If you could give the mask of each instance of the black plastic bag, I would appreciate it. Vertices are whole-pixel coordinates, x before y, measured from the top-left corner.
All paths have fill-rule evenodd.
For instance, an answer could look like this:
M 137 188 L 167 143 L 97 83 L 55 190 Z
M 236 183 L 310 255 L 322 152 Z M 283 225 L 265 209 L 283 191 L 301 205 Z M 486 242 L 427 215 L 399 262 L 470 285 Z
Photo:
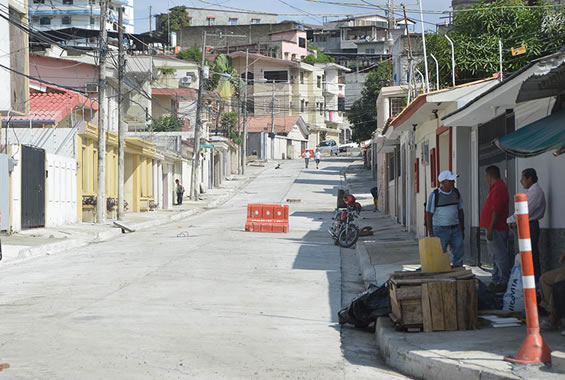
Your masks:
M 502 305 L 501 298 L 497 297 L 496 293 L 487 287 L 483 282 L 479 280 L 478 296 L 478 310 L 498 310 L 502 309 Z
M 359 328 L 365 328 L 381 316 L 387 316 L 391 312 L 390 297 L 389 290 L 386 283 L 379 287 L 375 284 L 370 284 L 368 289 L 353 299 L 348 307 L 343 308 L 338 312 L 339 322 L 341 324 L 349 323 Z

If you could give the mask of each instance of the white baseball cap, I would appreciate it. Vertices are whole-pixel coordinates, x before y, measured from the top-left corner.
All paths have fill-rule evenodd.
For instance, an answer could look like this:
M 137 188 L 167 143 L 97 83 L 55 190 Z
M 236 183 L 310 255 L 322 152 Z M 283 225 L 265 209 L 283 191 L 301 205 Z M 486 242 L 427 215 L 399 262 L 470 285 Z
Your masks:
M 443 171 L 439 174 L 438 179 L 440 183 L 446 180 L 453 181 L 454 181 L 457 179 L 458 175 L 448 170 L 444 170 L 446 171 Z

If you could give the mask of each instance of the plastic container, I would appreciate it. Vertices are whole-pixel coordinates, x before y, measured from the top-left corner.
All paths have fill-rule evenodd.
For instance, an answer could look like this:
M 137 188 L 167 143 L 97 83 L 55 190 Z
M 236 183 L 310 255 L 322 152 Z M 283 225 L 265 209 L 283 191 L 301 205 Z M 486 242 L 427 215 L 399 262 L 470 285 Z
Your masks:
M 448 254 L 443 252 L 440 239 L 436 237 L 427 237 L 429 238 L 424 238 L 419 241 L 419 245 L 420 261 L 422 269 L 422 272 L 447 272 L 451 270 L 450 259 Z

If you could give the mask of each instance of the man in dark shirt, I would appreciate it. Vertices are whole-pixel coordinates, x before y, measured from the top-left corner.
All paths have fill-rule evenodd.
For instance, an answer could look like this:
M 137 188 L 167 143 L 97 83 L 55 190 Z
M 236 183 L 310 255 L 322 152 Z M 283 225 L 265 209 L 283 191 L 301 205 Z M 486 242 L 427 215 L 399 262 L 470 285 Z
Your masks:
M 486 168 L 486 180 L 490 187 L 489 193 L 487 199 L 482 208 L 480 218 L 480 228 L 487 228 L 487 248 L 490 256 L 493 262 L 494 268 L 492 279 L 494 286 L 497 291 L 505 291 L 508 280 L 510 271 L 510 261 L 507 249 L 508 227 L 506 220 L 508 218 L 509 206 L 509 197 L 507 187 L 503 180 L 500 177 L 500 169 L 496 166 L 490 166 Z

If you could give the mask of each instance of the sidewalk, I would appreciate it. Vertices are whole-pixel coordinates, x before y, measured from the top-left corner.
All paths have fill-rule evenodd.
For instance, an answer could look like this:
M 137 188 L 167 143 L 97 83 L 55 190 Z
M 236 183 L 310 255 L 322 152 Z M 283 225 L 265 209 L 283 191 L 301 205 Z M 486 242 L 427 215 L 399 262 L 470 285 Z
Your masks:
M 526 326 L 511 328 L 481 328 L 477 330 L 467 331 L 423 333 L 408 333 L 396 331 L 390 319 L 386 317 L 378 320 L 376 331 L 376 339 L 380 354 L 390 366 L 409 376 L 426 379 L 564 379 L 565 375 L 553 373 L 550 366 L 530 365 L 532 366 L 516 365 L 503 361 L 504 356 L 516 354 L 526 334 Z M 361 238 L 355 247 L 365 284 L 376 283 L 381 284 L 387 280 L 390 272 L 404 270 L 413 270 L 419 267 L 418 243 L 414 236 L 388 216 L 374 210 L 370 190 L 374 183 L 370 172 L 362 168 L 362 161 L 357 161 L 347 169 L 346 177 L 349 189 L 359 200 L 363 207 L 362 217 L 359 223 L 360 227 L 373 226 L 374 236 Z M 553 351 L 565 351 L 565 338 L 558 332 L 543 333 L 543 338 Z M 490 282 L 490 274 L 472 266 L 473 271 L 481 281 Z
M 114 226 L 111 219 L 102 224 L 88 223 L 78 223 L 48 228 L 42 228 L 27 230 L 10 235 L 0 235 L 3 256 L 0 266 L 14 263 L 37 256 L 48 255 L 76 248 L 92 243 L 108 240 L 122 234 L 121 228 Z M 246 167 L 246 176 L 233 175 L 220 186 L 201 194 L 199 201 L 184 200 L 182 205 L 165 210 L 161 209 L 147 212 L 126 214 L 121 222 L 134 230 L 145 229 L 183 219 L 208 209 L 220 206 L 232 197 L 235 192 L 253 180 L 266 168 L 274 165 L 274 163 L 266 163 L 265 167 L 253 166 Z

